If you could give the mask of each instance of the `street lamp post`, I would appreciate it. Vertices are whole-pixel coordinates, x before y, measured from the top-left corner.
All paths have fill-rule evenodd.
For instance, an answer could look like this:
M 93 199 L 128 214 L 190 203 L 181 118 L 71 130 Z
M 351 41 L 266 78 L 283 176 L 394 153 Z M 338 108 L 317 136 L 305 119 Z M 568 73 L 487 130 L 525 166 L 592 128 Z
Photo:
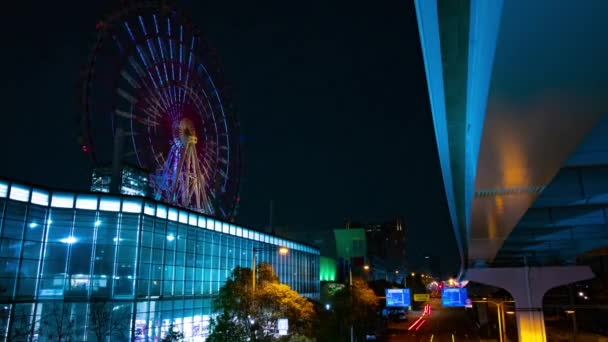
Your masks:
M 505 335 L 506 331 L 506 323 L 504 315 L 504 305 L 507 301 L 500 302 L 496 302 L 488 300 L 484 298 L 484 300 L 480 301 L 475 301 L 473 302 L 482 303 L 489 303 L 494 304 L 497 308 L 498 329 L 499 331 L 499 342 L 503 342 L 504 340 Z
M 287 247 L 286 247 L 280 246 L 282 247 L 253 247 L 252 252 L 252 288 L 253 292 L 255 292 L 256 286 L 256 273 L 257 267 L 256 256 L 256 252 L 269 251 L 278 251 L 280 255 L 287 255 L 289 250 Z

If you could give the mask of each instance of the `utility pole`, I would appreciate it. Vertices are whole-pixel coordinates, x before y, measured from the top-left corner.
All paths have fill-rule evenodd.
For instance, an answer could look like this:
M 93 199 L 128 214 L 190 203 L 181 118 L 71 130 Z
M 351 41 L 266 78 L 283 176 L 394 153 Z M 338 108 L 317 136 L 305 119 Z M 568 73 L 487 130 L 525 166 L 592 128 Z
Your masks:
M 273 235 L 275 235 L 275 233 L 273 225 L 273 201 L 271 198 L 269 208 L 269 232 Z

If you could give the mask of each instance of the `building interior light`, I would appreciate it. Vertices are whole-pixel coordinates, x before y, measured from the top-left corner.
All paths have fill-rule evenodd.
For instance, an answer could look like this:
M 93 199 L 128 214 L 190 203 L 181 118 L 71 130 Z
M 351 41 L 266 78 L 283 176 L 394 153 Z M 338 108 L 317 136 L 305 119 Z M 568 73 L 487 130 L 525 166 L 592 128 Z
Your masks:
M 168 235 L 167 238 L 168 241 L 173 241 L 175 239 L 174 235 Z
M 94 227 L 97 227 L 101 225 L 101 221 L 100 220 L 96 220 L 94 225 L 96 226 Z
M 38 225 L 37 223 L 33 222 L 29 224 L 29 228 L 33 228 L 32 229 L 37 227 Z
M 65 238 L 64 238 L 60 240 L 60 242 L 68 244 L 72 244 L 78 241 L 77 240 L 74 236 L 70 236 Z

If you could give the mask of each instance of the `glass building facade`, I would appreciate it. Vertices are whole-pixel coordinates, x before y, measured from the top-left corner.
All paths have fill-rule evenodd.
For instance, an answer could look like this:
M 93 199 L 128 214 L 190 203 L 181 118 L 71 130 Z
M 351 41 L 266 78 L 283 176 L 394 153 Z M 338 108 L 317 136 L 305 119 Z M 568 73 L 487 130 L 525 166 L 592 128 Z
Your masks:
M 140 197 L 52 191 L 0 180 L 0 334 L 6 340 L 69 341 L 159 341 L 171 327 L 182 332 L 188 341 L 203 341 L 208 332 L 212 300 L 236 266 L 251 267 L 254 246 L 266 251 L 256 253 L 257 261 L 271 263 L 280 279 L 302 295 L 312 298 L 319 298 L 319 252 L 316 248 Z M 289 247 L 288 256 L 278 254 L 278 246 Z

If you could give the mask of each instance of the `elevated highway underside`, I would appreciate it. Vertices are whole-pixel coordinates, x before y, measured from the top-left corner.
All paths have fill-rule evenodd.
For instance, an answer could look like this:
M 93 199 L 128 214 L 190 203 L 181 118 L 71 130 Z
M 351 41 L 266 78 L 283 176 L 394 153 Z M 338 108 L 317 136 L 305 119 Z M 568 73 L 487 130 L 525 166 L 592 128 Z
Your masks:
M 461 249 L 465 265 L 482 265 L 492 263 L 498 253 L 503 263 L 509 253 L 516 259 L 534 248 L 515 238 L 499 251 L 518 223 L 556 175 L 604 113 L 608 113 L 608 44 L 600 44 L 608 34 L 608 28 L 602 24 L 603 13 L 608 13 L 608 2 L 598 0 L 585 2 L 540 0 L 536 1 L 517 0 L 507 1 L 451 0 L 419 1 L 416 5 L 439 156 L 456 239 Z M 608 164 L 607 158 L 599 164 Z

